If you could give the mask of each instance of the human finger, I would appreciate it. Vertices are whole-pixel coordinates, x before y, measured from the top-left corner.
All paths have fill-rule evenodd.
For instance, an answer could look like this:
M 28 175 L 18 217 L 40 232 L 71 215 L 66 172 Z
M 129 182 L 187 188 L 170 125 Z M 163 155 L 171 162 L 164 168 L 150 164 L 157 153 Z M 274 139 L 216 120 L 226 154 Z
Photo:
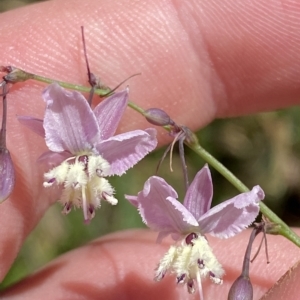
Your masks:
M 126 0 L 115 2 L 90 0 L 85 2 L 77 1 L 51 1 L 2 14 L 0 18 L 2 64 L 20 67 L 28 71 L 57 79 L 83 84 L 87 82 L 79 27 L 84 24 L 90 64 L 94 73 L 101 75 L 106 84 L 113 86 L 133 73 L 142 72 L 142 76 L 130 81 L 131 99 L 146 108 L 157 106 L 167 111 L 176 122 L 187 125 L 194 129 L 207 123 L 216 117 L 222 117 L 281 107 L 297 103 L 299 96 L 298 80 L 300 71 L 298 48 L 299 37 L 298 22 L 299 4 L 295 2 L 278 6 L 268 1 L 243 2 L 229 1 L 224 2 L 198 1 L 181 2 L 163 1 L 152 2 L 140 1 L 133 3 Z M 41 98 L 41 90 L 44 85 L 32 82 L 15 84 L 8 95 L 9 101 L 8 146 L 11 151 L 17 169 L 17 187 L 10 199 L 1 205 L 1 242 L 4 246 L 0 255 L 4 263 L 0 274 L 2 278 L 10 266 L 25 238 L 41 217 L 52 201 L 41 195 L 40 175 L 36 170 L 36 159 L 45 149 L 44 141 L 21 127 L 16 120 L 16 114 L 43 117 L 44 104 Z M 120 131 L 149 126 L 143 119 L 129 109 L 121 126 Z
M 188 295 L 185 287 L 176 285 L 176 278 L 168 273 L 161 282 L 153 282 L 154 270 L 159 261 L 170 245 L 170 241 L 159 244 L 155 243 L 157 233 L 146 230 L 129 230 L 108 235 L 80 248 L 72 251 L 56 259 L 43 269 L 4 292 L 1 296 L 5 299 L 41 299 L 134 299 L 154 299 L 158 297 L 164 299 L 186 299 Z M 266 263 L 266 259 L 263 250 L 251 265 L 250 275 L 254 290 L 254 299 L 258 299 L 300 258 L 298 248 L 282 237 L 276 236 L 268 236 L 270 265 Z M 250 235 L 250 230 L 246 230 L 233 238 L 223 240 L 208 237 L 211 246 L 217 258 L 225 270 L 224 281 L 222 285 L 213 284 L 210 280 L 203 281 L 204 299 L 225 299 L 233 282 L 241 273 L 243 257 Z M 193 296 L 189 296 L 190 299 L 200 299 L 197 293 Z M 255 241 L 254 250 L 260 242 Z M 294 299 L 287 296 L 285 299 Z M 289 295 L 287 290 L 285 295 Z

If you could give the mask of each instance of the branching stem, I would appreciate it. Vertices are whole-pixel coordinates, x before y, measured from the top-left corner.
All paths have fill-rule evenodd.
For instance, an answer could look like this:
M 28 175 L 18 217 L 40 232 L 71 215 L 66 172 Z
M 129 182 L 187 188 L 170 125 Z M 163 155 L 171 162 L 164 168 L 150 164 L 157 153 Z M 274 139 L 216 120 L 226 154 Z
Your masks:
M 222 164 L 202 147 L 199 143 L 196 136 L 194 134 L 194 138 L 185 140 L 185 144 L 210 165 L 214 168 L 230 182 L 241 193 L 249 191 L 249 188 L 245 185 Z M 263 215 L 270 221 L 278 225 L 276 231 L 273 231 L 272 234 L 279 234 L 285 237 L 299 247 L 300 247 L 300 237 L 288 227 L 289 226 L 285 223 L 272 211 L 262 202 L 260 202 L 260 210 Z M 41 76 L 29 73 L 28 73 L 28 79 L 32 79 L 49 84 L 55 82 L 65 88 L 74 90 L 82 92 L 90 92 L 91 89 L 88 87 L 73 84 L 55 80 Z M 108 88 L 95 88 L 94 93 L 100 96 L 106 96 L 111 94 L 112 90 Z M 144 116 L 145 112 L 146 111 L 133 102 L 131 100 L 128 104 L 128 106 L 137 112 Z M 169 131 L 171 126 L 164 126 L 165 129 Z

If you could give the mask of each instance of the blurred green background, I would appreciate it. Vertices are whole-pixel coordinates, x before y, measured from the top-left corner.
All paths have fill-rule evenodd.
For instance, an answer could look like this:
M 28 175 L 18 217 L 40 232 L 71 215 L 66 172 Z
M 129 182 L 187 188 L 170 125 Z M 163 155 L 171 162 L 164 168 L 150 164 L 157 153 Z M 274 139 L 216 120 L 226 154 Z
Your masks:
M 43 2 L 46 0 L 0 0 L 0 12 L 2 12 L 13 9 L 19 7 L 27 5 L 33 3 L 39 2 Z
M 299 125 L 300 115 L 300 107 L 295 107 L 285 110 L 226 120 L 217 120 L 198 133 L 202 146 L 215 156 L 249 187 L 259 184 L 263 187 L 267 195 L 265 203 L 289 225 L 300 226 L 300 187 L 299 183 L 300 175 L 300 129 Z M 73 211 L 67 216 L 60 215 L 61 207 L 58 203 L 51 207 L 39 224 L 27 239 L 18 257 L 9 273 L 0 286 L 1 290 L 14 283 L 64 252 L 80 246 L 93 239 L 108 233 L 129 228 L 143 227 L 142 221 L 136 210 L 123 199 L 124 194 L 135 194 L 141 190 L 146 179 L 154 173 L 157 162 L 161 158 L 164 148 L 150 155 L 121 178 L 113 178 L 109 180 L 117 191 L 116 197 L 120 200 L 118 205 L 114 207 L 104 203 L 89 226 L 83 224 L 82 210 Z M 183 198 L 183 180 L 177 151 L 174 157 L 173 167 L 174 173 L 169 172 L 167 158 L 158 174 L 163 177 L 171 184 L 176 187 L 181 199 Z M 212 170 L 215 190 L 214 205 L 236 194 L 236 190 L 218 174 Z M 186 151 L 190 180 L 205 163 L 187 148 Z M 38 1 L 0 0 L 0 12 L 1 12 Z

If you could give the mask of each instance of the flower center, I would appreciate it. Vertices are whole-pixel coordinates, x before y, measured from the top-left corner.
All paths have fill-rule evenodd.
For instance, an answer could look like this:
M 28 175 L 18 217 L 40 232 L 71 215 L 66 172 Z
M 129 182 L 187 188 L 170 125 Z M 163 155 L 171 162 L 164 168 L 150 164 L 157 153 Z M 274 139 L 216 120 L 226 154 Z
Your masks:
M 85 221 L 87 222 L 93 218 L 95 213 L 95 209 L 99 207 L 102 199 L 108 201 L 113 205 L 117 204 L 117 199 L 113 198 L 114 190 L 107 180 L 103 177 L 109 175 L 110 169 L 109 163 L 100 155 L 81 155 L 66 159 L 58 166 L 44 174 L 45 182 L 43 183 L 44 187 L 49 187 L 55 184 L 63 187 L 62 193 L 59 201 L 64 205 L 63 213 L 68 214 L 71 210 L 72 206 L 78 207 L 82 207 L 84 214 Z
M 222 267 L 214 255 L 205 237 L 196 233 L 191 233 L 182 240 L 181 246 L 172 246 L 160 261 L 155 274 L 155 280 L 160 281 L 165 275 L 169 271 L 176 274 L 176 279 L 178 284 L 186 284 L 189 293 L 195 293 L 195 282 L 197 279 L 197 275 L 203 278 L 208 275 L 214 283 L 221 284 L 222 280 L 221 278 L 224 273 Z

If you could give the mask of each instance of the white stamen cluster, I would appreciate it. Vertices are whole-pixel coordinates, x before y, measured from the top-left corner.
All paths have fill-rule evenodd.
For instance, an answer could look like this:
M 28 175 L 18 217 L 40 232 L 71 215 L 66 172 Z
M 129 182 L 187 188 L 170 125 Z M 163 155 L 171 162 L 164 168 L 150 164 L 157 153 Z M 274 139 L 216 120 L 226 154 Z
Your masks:
M 191 241 L 187 243 L 187 237 L 183 240 L 180 246 L 172 246 L 160 261 L 155 273 L 155 280 L 158 281 L 162 280 L 165 275 L 168 271 L 175 274 L 177 279 L 177 284 L 186 284 L 189 293 L 195 293 L 195 282 L 199 276 L 204 279 L 208 275 L 213 282 L 217 284 L 222 284 L 222 277 L 224 273 L 221 265 L 217 260 L 212 251 L 205 237 L 201 235 L 197 235 L 193 233 L 194 237 Z
M 93 218 L 95 209 L 101 206 L 101 200 L 105 200 L 114 205 L 116 205 L 118 201 L 113 197 L 114 191 L 108 180 L 102 177 L 109 175 L 110 167 L 109 163 L 99 155 L 83 155 L 69 158 L 56 167 L 44 174 L 45 181 L 43 185 L 47 187 L 53 186 L 54 184 L 63 186 L 63 190 L 59 201 L 64 205 L 63 213 L 69 213 L 73 205 L 74 206 L 83 208 L 85 220 L 87 221 Z

